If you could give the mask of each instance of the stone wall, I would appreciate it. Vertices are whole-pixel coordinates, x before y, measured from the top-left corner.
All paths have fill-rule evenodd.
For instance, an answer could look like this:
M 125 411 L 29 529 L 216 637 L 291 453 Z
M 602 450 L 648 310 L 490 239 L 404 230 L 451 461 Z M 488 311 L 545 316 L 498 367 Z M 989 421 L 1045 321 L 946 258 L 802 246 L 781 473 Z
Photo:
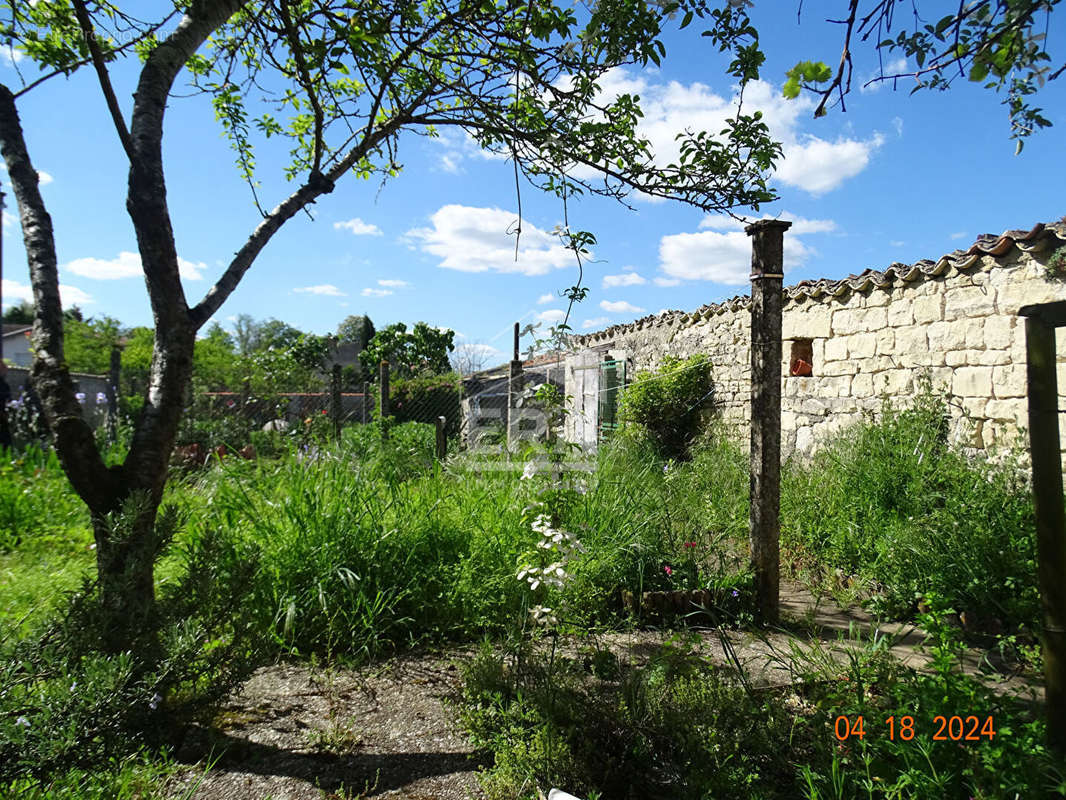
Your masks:
M 827 436 L 881 408 L 886 397 L 903 406 L 913 396 L 919 376 L 928 373 L 935 387 L 949 391 L 953 438 L 960 446 L 982 450 L 1011 444 L 1027 421 L 1024 321 L 1016 315 L 1023 305 L 1066 299 L 1066 280 L 1048 272 L 1048 262 L 1066 243 L 1066 224 L 1061 222 L 979 239 L 971 249 L 911 265 L 894 265 L 881 273 L 871 271 L 839 281 L 809 281 L 787 289 L 783 311 L 782 416 L 783 453 L 811 453 Z M 594 353 L 623 351 L 635 372 L 655 368 L 666 355 L 708 354 L 712 358 L 723 420 L 735 427 L 738 438 L 746 442 L 750 392 L 750 298 L 740 297 L 691 312 L 671 312 L 582 337 L 579 346 Z M 796 341 L 811 345 L 812 373 L 808 378 L 789 375 L 790 350 Z M 1066 386 L 1066 329 L 1059 329 L 1058 350 L 1060 395 Z

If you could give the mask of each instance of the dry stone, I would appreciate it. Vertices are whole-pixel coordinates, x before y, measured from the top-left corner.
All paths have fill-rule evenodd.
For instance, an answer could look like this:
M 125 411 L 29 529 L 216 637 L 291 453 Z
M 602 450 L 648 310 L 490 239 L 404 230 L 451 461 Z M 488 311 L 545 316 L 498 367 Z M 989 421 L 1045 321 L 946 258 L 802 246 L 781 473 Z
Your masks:
M 857 293 L 785 301 L 783 313 L 784 338 L 812 340 L 813 377 L 788 376 L 789 343 L 783 347 L 783 437 L 786 444 L 808 454 L 836 430 L 862 418 L 863 411 L 878 411 L 884 394 L 905 405 L 914 392 L 916 377 L 927 370 L 935 385 L 954 394 L 952 430 L 969 446 L 985 446 L 1007 441 L 1026 420 L 1026 383 L 1024 322 L 1015 316 L 1022 305 L 1066 299 L 1066 282 L 1049 281 L 1043 266 L 1052 250 L 1030 253 L 1015 249 L 1000 258 L 985 256 L 963 269 L 951 268 L 938 277 L 919 275 L 913 281 Z M 625 350 L 633 371 L 657 367 L 665 355 L 709 354 L 713 360 L 724 422 L 746 443 L 750 393 L 750 309 L 735 304 L 736 311 L 722 308 L 666 316 L 583 339 L 599 351 Z M 1059 330 L 1060 382 L 1066 398 L 1066 331 Z M 965 426 L 961 415 L 973 418 Z

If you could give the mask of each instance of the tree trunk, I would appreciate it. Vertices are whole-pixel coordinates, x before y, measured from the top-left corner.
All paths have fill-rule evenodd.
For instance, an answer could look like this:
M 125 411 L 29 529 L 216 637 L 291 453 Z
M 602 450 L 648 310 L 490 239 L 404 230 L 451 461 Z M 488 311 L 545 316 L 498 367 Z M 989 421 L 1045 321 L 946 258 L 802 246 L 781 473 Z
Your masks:
M 115 653 L 133 649 L 134 644 L 148 630 L 155 605 L 154 582 L 154 564 L 158 548 L 155 527 L 157 503 L 150 501 L 139 507 L 126 505 L 132 513 L 127 518 L 96 514 L 92 515 L 94 536 L 96 543 L 98 578 L 102 613 L 101 627 L 103 634 L 102 648 L 107 652 Z M 116 497 L 116 504 L 122 506 L 121 502 Z M 132 499 L 128 493 L 125 500 Z

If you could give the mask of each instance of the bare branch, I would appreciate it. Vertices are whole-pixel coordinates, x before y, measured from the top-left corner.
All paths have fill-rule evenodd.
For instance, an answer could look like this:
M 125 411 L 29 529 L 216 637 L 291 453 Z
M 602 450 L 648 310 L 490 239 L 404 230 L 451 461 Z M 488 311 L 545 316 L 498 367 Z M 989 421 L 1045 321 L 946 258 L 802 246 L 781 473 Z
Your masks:
M 105 63 L 104 58 L 97 41 L 90 16 L 85 7 L 83 0 L 72 0 L 75 13 L 84 38 L 90 52 L 90 56 L 117 133 L 124 149 L 129 159 L 133 160 L 133 150 L 130 135 L 116 97 Z

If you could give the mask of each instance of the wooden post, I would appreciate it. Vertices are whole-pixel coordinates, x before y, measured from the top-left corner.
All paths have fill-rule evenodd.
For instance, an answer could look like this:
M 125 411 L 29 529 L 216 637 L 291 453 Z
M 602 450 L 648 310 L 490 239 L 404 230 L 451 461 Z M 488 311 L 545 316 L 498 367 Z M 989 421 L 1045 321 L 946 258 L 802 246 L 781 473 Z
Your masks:
M 388 425 L 387 418 L 389 414 L 389 363 L 386 359 L 380 362 L 379 373 L 379 421 L 383 438 L 388 438 Z
M 109 375 L 106 388 L 107 410 L 106 428 L 108 445 L 113 445 L 117 439 L 118 411 L 117 397 L 121 373 L 121 346 L 113 343 L 111 350 Z
M 368 383 L 364 381 L 362 384 L 362 397 L 361 420 L 364 425 L 367 421 L 368 417 L 369 394 L 368 387 Z
M 334 431 L 334 437 L 338 442 L 340 439 L 342 410 L 341 403 L 341 364 L 335 364 L 332 366 L 331 379 L 331 397 L 330 410 Z
M 447 447 L 446 428 L 447 420 L 445 416 L 438 416 L 435 421 L 436 445 L 436 458 L 441 461 L 446 457 L 447 451 Z
M 1025 317 L 1031 466 L 1037 539 L 1038 575 L 1044 618 L 1043 654 L 1046 689 L 1047 733 L 1049 746 L 1066 754 L 1066 580 L 1066 517 L 1064 511 L 1055 345 L 1055 325 L 1040 316 L 1042 306 L 1023 307 L 1019 312 Z
M 521 416 L 519 412 L 518 401 L 524 387 L 523 364 L 519 357 L 520 324 L 516 322 L 514 326 L 513 355 L 509 370 L 506 428 L 507 434 L 507 444 L 509 448 L 517 443 L 520 439 L 519 422 Z
M 779 617 L 780 458 L 781 417 L 783 234 L 791 225 L 790 221 L 762 220 L 746 226 L 746 233 L 752 237 L 751 354 L 751 418 L 749 539 L 759 617 L 764 623 L 775 624 Z

